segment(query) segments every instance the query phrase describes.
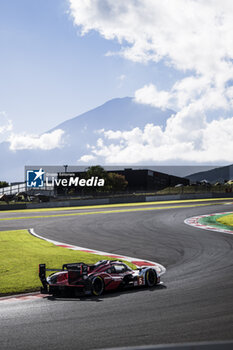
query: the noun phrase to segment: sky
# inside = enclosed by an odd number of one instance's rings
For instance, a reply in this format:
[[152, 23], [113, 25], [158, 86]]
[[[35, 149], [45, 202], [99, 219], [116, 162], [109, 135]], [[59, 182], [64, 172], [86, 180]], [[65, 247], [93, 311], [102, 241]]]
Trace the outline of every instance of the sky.
[[[0, 60], [0, 111], [3, 120], [3, 115], [12, 121], [15, 132], [41, 133], [46, 131], [65, 120], [76, 116], [98, 106], [110, 99], [118, 97], [133, 96], [135, 90], [150, 81], [152, 74], [163, 88], [167, 86], [167, 82], [162, 82], [163, 68], [132, 62], [118, 56], [110, 57], [106, 56], [108, 51], [120, 51], [120, 45], [117, 40], [106, 40], [95, 30], [82, 37], [80, 27], [74, 25], [69, 2], [65, 0], [10, 0], [6, 1], [0, 0], [0, 45], [1, 49]], [[40, 119], [36, 126], [36, 131], [34, 121]], [[170, 76], [170, 80], [174, 82], [175, 78]]]
[[9, 141], [12, 151], [17, 151], [17, 146], [21, 149], [51, 149], [62, 146], [63, 130], [56, 130], [51, 133], [47, 131], [62, 122], [116, 97], [133, 96], [136, 103], [145, 104], [163, 109], [169, 108], [175, 111], [164, 128], [151, 124], [146, 125], [144, 129], [130, 130], [103, 130], [97, 143], [82, 158], [95, 161], [99, 157], [110, 163], [115, 159], [119, 163], [126, 161], [134, 153], [134, 161], [161, 162], [177, 159], [177, 164], [193, 161], [200, 164], [209, 163], [210, 159], [216, 163], [233, 163], [233, 21], [233, 0], [127, 0], [6, 0], [0, 0], [0, 141]]

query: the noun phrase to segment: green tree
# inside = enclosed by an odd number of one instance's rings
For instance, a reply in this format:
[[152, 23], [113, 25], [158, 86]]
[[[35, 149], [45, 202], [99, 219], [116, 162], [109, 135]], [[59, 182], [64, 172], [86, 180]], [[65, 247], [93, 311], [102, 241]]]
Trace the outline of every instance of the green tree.
[[6, 187], [10, 185], [5, 181], [0, 181], [0, 188]]
[[108, 175], [106, 171], [105, 172], [104, 168], [99, 165], [95, 165], [97, 166], [92, 166], [87, 169], [86, 174], [86, 178], [88, 179], [92, 177], [96, 177], [105, 179], [105, 180], [107, 179], [107, 175]]
[[126, 182], [125, 176], [120, 174], [114, 173], [108, 173], [107, 182], [107, 187], [109, 191], [115, 192], [124, 191], [128, 184], [127, 180]]
[[87, 192], [105, 192], [107, 189], [106, 185], [107, 181], [108, 174], [104, 169], [104, 168], [99, 165], [94, 165], [96, 166], [92, 166], [87, 169], [85, 177], [87, 179], [89, 179], [93, 177], [98, 177], [98, 179], [104, 179], [104, 181], [105, 185], [102, 187], [86, 187], [84, 191]]

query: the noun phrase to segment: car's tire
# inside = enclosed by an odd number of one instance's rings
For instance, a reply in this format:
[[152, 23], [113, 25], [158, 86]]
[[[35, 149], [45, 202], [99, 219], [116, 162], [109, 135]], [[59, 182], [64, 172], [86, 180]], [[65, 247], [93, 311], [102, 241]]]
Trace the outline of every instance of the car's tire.
[[148, 287], [152, 287], [156, 285], [157, 283], [157, 275], [155, 270], [153, 269], [148, 269], [145, 274], [145, 280], [146, 284]]
[[50, 286], [49, 287], [49, 294], [50, 294], [55, 297], [58, 296], [62, 295], [61, 294], [61, 292], [58, 287]]
[[96, 296], [101, 296], [99, 295], [103, 294], [104, 290], [104, 283], [103, 279], [99, 276], [97, 276], [93, 278], [92, 282], [92, 286], [91, 291], [92, 289], [92, 294]]

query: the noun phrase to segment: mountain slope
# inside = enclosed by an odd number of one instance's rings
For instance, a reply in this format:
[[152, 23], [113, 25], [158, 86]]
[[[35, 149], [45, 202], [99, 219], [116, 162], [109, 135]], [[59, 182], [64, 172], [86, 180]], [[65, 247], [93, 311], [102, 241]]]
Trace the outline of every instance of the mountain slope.
[[135, 103], [132, 98], [127, 97], [125, 98], [119, 98], [111, 100], [96, 108], [64, 122], [60, 124], [50, 131], [58, 129], [63, 129], [68, 137], [67, 141], [71, 148], [78, 146], [82, 153], [86, 151], [86, 144], [95, 144], [97, 140], [100, 136], [97, 131], [102, 129], [109, 130], [130, 130], [136, 127], [143, 128], [146, 124], [151, 123], [164, 127], [166, 125], [166, 121], [174, 112], [171, 110], [163, 110], [148, 106]]
[[124, 98], [119, 98], [113, 99], [96, 108], [64, 122], [58, 125], [55, 129], [60, 128], [72, 134], [73, 130], [82, 127], [87, 127], [91, 130], [100, 128], [116, 130], [131, 129], [137, 126], [141, 128], [148, 123], [153, 123], [157, 125], [165, 126], [167, 118], [171, 116], [175, 112], [171, 110], [163, 110], [145, 105], [135, 103], [133, 99], [129, 97]]
[[229, 166], [219, 167], [206, 171], [204, 171], [196, 173], [186, 176], [191, 182], [206, 180], [211, 183], [215, 183], [218, 182], [222, 183], [226, 180], [232, 180], [233, 178], [233, 165], [227, 165]]
[[52, 164], [56, 165], [63, 164], [78, 164], [78, 160], [82, 155], [87, 153], [87, 144], [95, 145], [99, 137], [98, 130], [102, 129], [121, 130], [130, 130], [136, 127], [143, 128], [146, 124], [151, 123], [164, 127], [168, 118], [174, 113], [172, 110], [162, 110], [152, 107], [135, 103], [131, 97], [119, 98], [111, 100], [100, 106], [76, 117], [68, 120], [58, 125], [47, 132], [50, 132], [61, 128], [65, 133], [65, 143], [63, 148], [59, 148], [48, 151], [40, 150], [29, 150], [9, 151], [10, 144], [6, 142], [0, 144], [1, 164], [0, 175], [0, 179], [5, 179], [11, 181], [23, 180], [23, 167], [27, 164], [42, 164], [47, 165]]

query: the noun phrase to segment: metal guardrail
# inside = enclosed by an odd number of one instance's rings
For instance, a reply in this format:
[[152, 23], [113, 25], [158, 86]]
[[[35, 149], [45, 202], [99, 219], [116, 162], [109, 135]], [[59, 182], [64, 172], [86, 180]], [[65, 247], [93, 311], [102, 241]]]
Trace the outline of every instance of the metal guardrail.
[[16, 194], [20, 192], [25, 192], [29, 195], [32, 195], [40, 192], [46, 195], [54, 195], [54, 186], [52, 185], [47, 185], [40, 188], [31, 188], [27, 187], [26, 183], [24, 182], [25, 183], [21, 183], [5, 187], [1, 188], [0, 189], [0, 195], [6, 194], [7, 195], [12, 195]]
[[0, 189], [0, 195], [4, 194], [8, 195], [15, 194], [19, 192], [25, 192], [26, 190], [26, 184], [24, 183], [20, 183], [18, 184], [9, 186], [1, 188]]

